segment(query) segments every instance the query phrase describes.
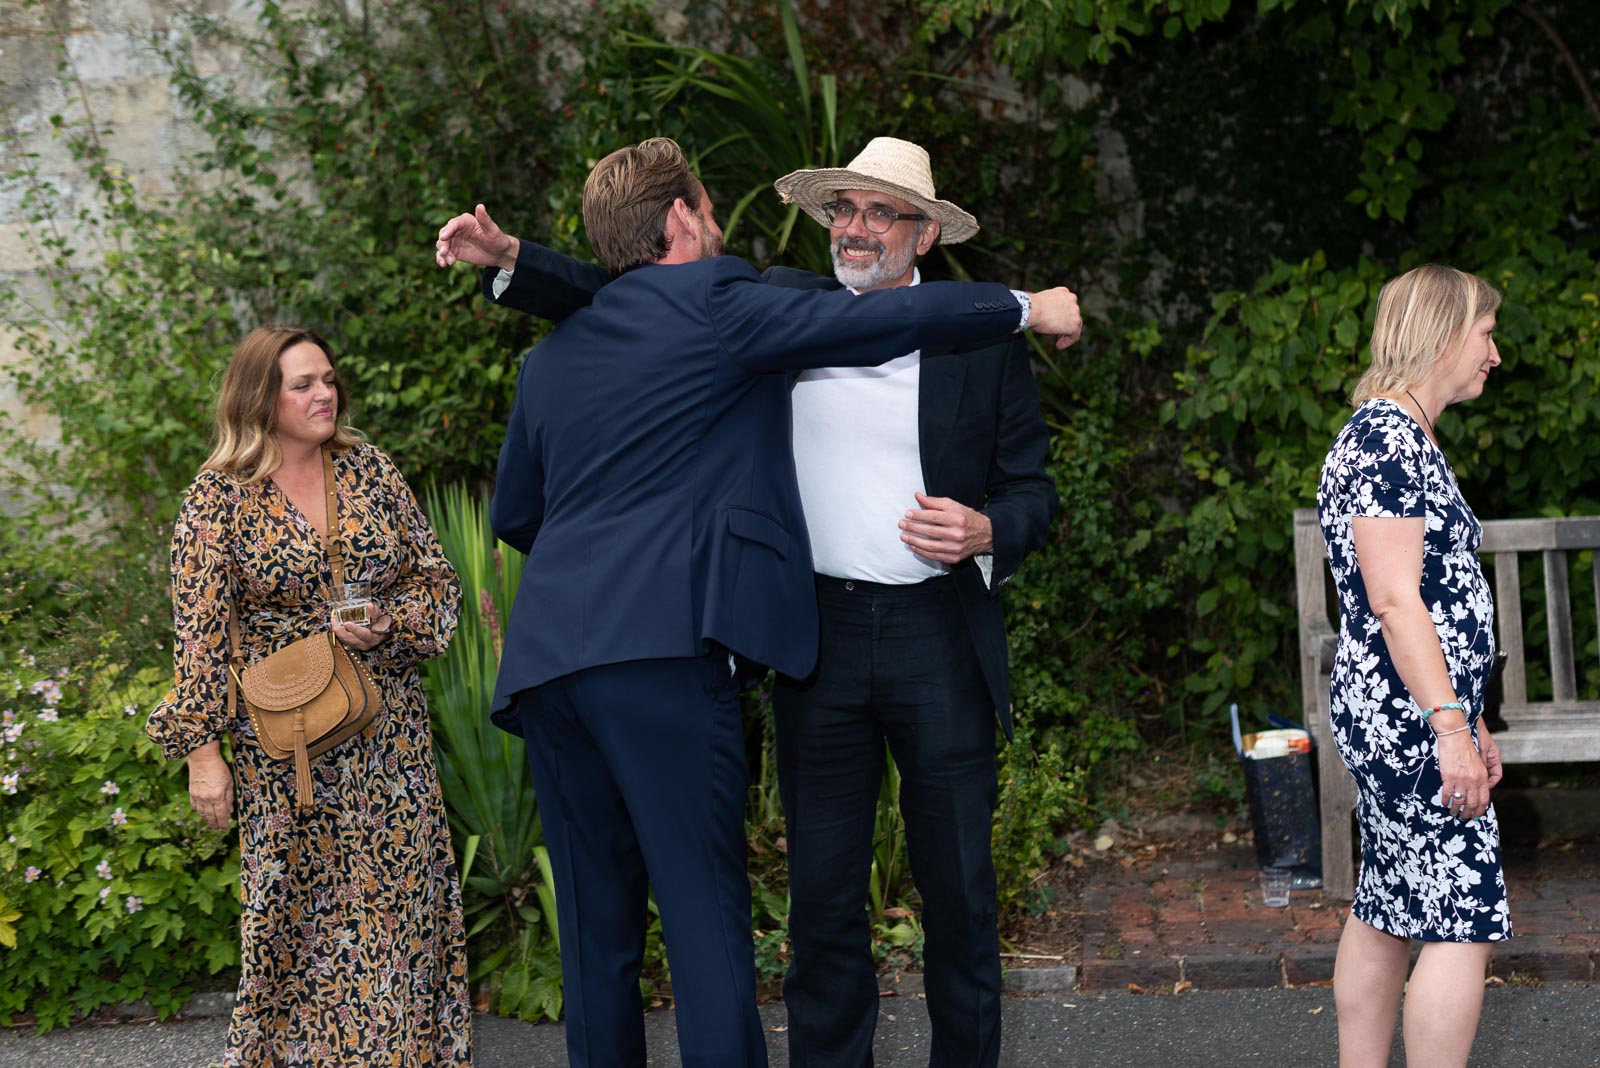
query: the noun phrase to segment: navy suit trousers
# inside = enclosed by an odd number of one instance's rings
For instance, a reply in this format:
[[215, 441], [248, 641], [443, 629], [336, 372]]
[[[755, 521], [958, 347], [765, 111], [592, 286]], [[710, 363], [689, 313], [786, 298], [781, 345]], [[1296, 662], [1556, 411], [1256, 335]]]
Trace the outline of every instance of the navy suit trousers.
[[696, 658], [642, 660], [588, 668], [519, 693], [517, 704], [555, 883], [570, 1063], [575, 1068], [643, 1068], [646, 1062], [639, 980], [647, 926], [647, 881], [659, 908], [671, 975], [681, 1056], [685, 1068], [747, 1068], [766, 1065], [766, 1044], [757, 1011], [744, 816], [747, 777], [738, 693], [725, 650]]
[[912, 874], [922, 901], [926, 997], [932, 1024], [932, 1068], [994, 1068], [1000, 1052], [1001, 980], [990, 826], [997, 797], [994, 708], [960, 606], [954, 580], [946, 576], [908, 587], [819, 577], [820, 646], [817, 671], [801, 684], [781, 679], [774, 693], [779, 780], [786, 815], [791, 901], [789, 937], [793, 957], [784, 985], [791, 1068], [861, 1068], [868, 1065], [879, 1004], [867, 906], [876, 809], [885, 767], [885, 741], [901, 776], [900, 800]]

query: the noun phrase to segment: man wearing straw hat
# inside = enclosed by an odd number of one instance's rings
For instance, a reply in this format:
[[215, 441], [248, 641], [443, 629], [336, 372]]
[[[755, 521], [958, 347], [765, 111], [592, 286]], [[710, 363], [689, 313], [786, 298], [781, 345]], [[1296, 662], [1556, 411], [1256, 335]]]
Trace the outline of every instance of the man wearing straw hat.
[[[1048, 440], [1025, 344], [1015, 337], [994, 345], [925, 347], [878, 366], [804, 370], [791, 387], [795, 466], [814, 559], [820, 623], [817, 669], [802, 681], [779, 676], [775, 697], [779, 778], [787, 825], [792, 961], [784, 985], [791, 1065], [869, 1065], [879, 1000], [866, 903], [885, 741], [898, 767], [912, 874], [922, 898], [927, 996], [933, 1028], [932, 1065], [993, 1066], [999, 1058], [1001, 977], [990, 834], [996, 795], [993, 715], [1011, 736], [1006, 644], [998, 593], [1028, 553], [1043, 545], [1058, 501], [1046, 468]], [[858, 292], [920, 284], [915, 260], [939, 243], [964, 242], [979, 230], [971, 214], [936, 196], [927, 152], [909, 141], [877, 137], [845, 168], [796, 171], [775, 183], [779, 194], [831, 230], [836, 282]], [[440, 230], [441, 253], [484, 265], [487, 298], [556, 321], [574, 313], [609, 279], [605, 271], [502, 234], [481, 208]], [[770, 283], [813, 289], [834, 283], [804, 272], [774, 267], [765, 276]]]

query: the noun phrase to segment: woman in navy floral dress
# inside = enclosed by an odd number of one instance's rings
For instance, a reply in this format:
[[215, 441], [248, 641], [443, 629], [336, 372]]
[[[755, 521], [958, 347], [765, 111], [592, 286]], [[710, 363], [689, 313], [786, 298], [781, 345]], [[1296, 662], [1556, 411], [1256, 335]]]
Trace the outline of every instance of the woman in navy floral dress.
[[[1462, 495], [1433, 429], [1446, 405], [1480, 396], [1490, 370], [1500, 362], [1492, 336], [1500, 295], [1482, 279], [1448, 268], [1426, 265], [1391, 281], [1380, 294], [1372, 342], [1372, 364], [1352, 395], [1357, 408], [1327, 454], [1318, 491], [1319, 515], [1341, 604], [1340, 638], [1332, 675], [1331, 720], [1333, 738], [1357, 785], [1363, 863], [1354, 902], [1340, 942], [1335, 972], [1341, 1067], [1386, 1066], [1404, 991], [1407, 1066], [1465, 1066], [1477, 1026], [1490, 944], [1512, 934], [1501, 862], [1499, 828], [1488, 790], [1500, 779], [1499, 753], [1481, 720], [1483, 696], [1495, 650], [1492, 599], [1476, 554], [1483, 530]], [[1411, 939], [1425, 942], [1407, 986]]]
[[[172, 553], [176, 684], [151, 715], [147, 730], [170, 758], [188, 758], [191, 805], [216, 829], [226, 828], [237, 808], [241, 857], [241, 977], [225, 1050], [225, 1065], [354, 1068], [471, 1065], [471, 1012], [461, 900], [417, 662], [442, 653], [458, 622], [459, 581], [406, 483], [389, 459], [346, 424], [346, 399], [326, 343], [308, 330], [260, 328], [243, 340], [227, 367], [218, 403], [216, 447], [189, 489], [174, 530]], [[228, 715], [228, 613], [236, 608], [247, 661], [330, 627], [326, 591], [333, 578], [323, 540], [327, 509], [321, 453], [332, 449], [341, 546], [349, 578], [372, 583], [373, 617], [368, 626], [340, 623], [333, 632], [363, 663], [382, 694], [382, 709], [369, 728], [312, 760], [312, 811], [297, 812], [294, 763], [271, 761], [256, 743], [243, 703]], [[232, 768], [221, 758], [220, 737], [232, 737]]]

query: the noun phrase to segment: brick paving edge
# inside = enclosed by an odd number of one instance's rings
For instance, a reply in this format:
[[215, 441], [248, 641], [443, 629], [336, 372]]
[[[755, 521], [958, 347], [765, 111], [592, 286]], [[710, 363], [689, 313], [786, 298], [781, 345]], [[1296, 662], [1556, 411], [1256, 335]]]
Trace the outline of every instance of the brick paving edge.
[[[1331, 983], [1336, 952], [1335, 945], [1292, 945], [1271, 953], [1233, 953], [1154, 955], [1084, 960], [1079, 970], [1083, 992], [1115, 992], [1133, 984], [1153, 989], [1185, 981], [1202, 990], [1288, 988]], [[1488, 974], [1503, 979], [1517, 977], [1543, 982], [1600, 982], [1600, 950], [1567, 946], [1529, 946], [1519, 951], [1514, 939], [1492, 955]], [[1071, 968], [1038, 970], [1071, 973]]]
[[[1072, 965], [1056, 967], [1018, 968], [1005, 970], [1002, 979], [1002, 991], [1009, 994], [1065, 993], [1078, 989], [1079, 967]], [[880, 976], [880, 993], [913, 995], [925, 993], [923, 974], [916, 972], [901, 972]]]

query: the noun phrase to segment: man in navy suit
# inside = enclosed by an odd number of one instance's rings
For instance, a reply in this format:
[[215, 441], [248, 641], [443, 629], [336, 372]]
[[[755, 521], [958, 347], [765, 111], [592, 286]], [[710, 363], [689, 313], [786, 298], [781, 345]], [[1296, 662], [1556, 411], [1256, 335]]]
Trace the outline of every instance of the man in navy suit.
[[[584, 188], [584, 218], [592, 246], [615, 279], [553, 331], [525, 360], [502, 452], [491, 516], [497, 535], [529, 555], [508, 631], [493, 708], [496, 722], [525, 737], [556, 885], [572, 1064], [644, 1064], [638, 993], [648, 878], [661, 911], [685, 1065], [764, 1065], [765, 1045], [755, 1004], [743, 819], [746, 784], [735, 656], [804, 679], [815, 662], [818, 625], [811, 556], [789, 444], [788, 371], [847, 363], [869, 365], [936, 343], [971, 346], [1031, 327], [1072, 341], [1082, 329], [1075, 298], [1063, 288], [1029, 295], [986, 284], [937, 283], [858, 296], [765, 286], [747, 264], [724, 256], [709, 197], [672, 141], [657, 139], [614, 152], [596, 166]], [[476, 236], [454, 240], [441, 230], [440, 265], [484, 251]], [[517, 247], [500, 247], [488, 262], [519, 264]]]

